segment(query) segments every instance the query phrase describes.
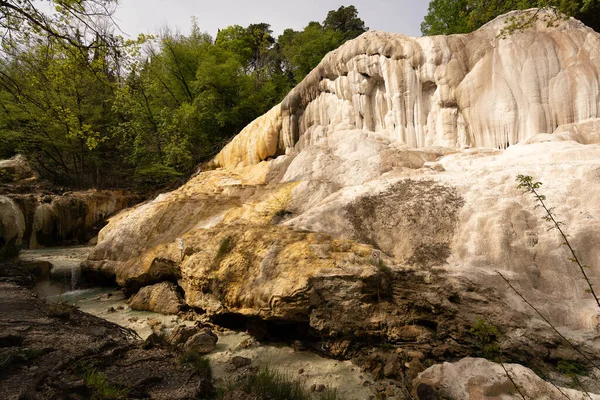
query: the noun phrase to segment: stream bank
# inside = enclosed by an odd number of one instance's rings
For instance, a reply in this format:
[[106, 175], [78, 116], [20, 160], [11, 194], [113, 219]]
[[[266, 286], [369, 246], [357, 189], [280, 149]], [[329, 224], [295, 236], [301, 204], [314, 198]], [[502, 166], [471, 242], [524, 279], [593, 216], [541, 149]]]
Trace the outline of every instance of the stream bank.
[[5, 399], [41, 399], [86, 399], [95, 398], [100, 394], [106, 398], [152, 398], [168, 400], [204, 398], [207, 388], [201, 384], [209, 381], [207, 376], [200, 375], [187, 365], [180, 363], [176, 354], [160, 347], [147, 348], [142, 341], [134, 340], [135, 333], [108, 321], [80, 311], [63, 303], [44, 302], [30, 290], [4, 277], [0, 283], [0, 391]]
[[[182, 312], [177, 315], [164, 315], [152, 312], [131, 310], [124, 292], [119, 287], [89, 287], [89, 283], [79, 277], [79, 263], [85, 259], [91, 247], [64, 247], [21, 251], [19, 260], [30, 265], [46, 265], [46, 273], [41, 280], [37, 281], [33, 289], [39, 298], [48, 300], [50, 304], [69, 304], [77, 307], [79, 311], [134, 331], [143, 339], [147, 339], [152, 333], [162, 333], [167, 335], [178, 325], [194, 325], [194, 319], [211, 325], [218, 338], [217, 346], [207, 357], [210, 361], [216, 386], [223, 386], [247, 372], [244, 368], [236, 368], [232, 363], [233, 357], [242, 357], [250, 361], [252, 367], [268, 366], [291, 378], [299, 381], [308, 388], [316, 389], [324, 386], [336, 389], [339, 399], [362, 400], [375, 398], [376, 394], [385, 391], [389, 385], [377, 383], [371, 374], [349, 361], [343, 361], [326, 358], [304, 348], [300, 342], [288, 343], [281, 342], [277, 343], [259, 342], [247, 333], [223, 328], [212, 324], [203, 316], [190, 311]], [[390, 394], [399, 392], [398, 388], [387, 389]], [[387, 396], [391, 399], [400, 399], [404, 397]]]

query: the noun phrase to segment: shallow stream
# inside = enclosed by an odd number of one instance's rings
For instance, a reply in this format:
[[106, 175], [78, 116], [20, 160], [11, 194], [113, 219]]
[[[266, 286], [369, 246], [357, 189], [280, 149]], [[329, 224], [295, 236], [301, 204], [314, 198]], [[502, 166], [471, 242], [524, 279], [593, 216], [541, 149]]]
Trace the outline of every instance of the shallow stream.
[[[299, 380], [309, 386], [323, 384], [329, 387], [336, 388], [340, 399], [361, 400], [372, 398], [373, 393], [369, 387], [373, 380], [368, 372], [361, 372], [359, 368], [350, 362], [328, 359], [308, 351], [298, 351], [285, 344], [277, 343], [258, 343], [245, 332], [225, 330], [216, 334], [220, 337], [216, 349], [207, 356], [211, 361], [214, 376], [217, 382], [229, 379], [231, 366], [230, 361], [233, 356], [240, 356], [250, 358], [253, 365], [268, 365], [282, 373]], [[175, 315], [166, 315], [150, 312], [130, 310], [124, 293], [117, 287], [99, 287], [79, 289], [80, 263], [86, 259], [91, 247], [64, 247], [23, 251], [19, 258], [24, 261], [33, 262], [47, 262], [52, 264], [48, 280], [40, 280], [34, 289], [39, 296], [50, 301], [63, 301], [75, 305], [82, 311], [135, 330], [145, 340], [152, 332], [152, 327], [161, 324], [163, 330], [168, 331], [181, 324], [194, 324]]]

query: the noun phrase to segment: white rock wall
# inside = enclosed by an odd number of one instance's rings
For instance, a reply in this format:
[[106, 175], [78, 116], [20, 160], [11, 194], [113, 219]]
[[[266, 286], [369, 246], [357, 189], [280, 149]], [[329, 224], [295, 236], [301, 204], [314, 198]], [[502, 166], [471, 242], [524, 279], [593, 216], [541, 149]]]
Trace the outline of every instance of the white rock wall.
[[540, 133], [552, 133], [558, 126], [600, 117], [600, 35], [576, 20], [560, 21], [557, 27], [549, 27], [541, 20], [533, 28], [501, 38], [499, 34], [508, 16], [502, 16], [470, 34], [416, 38], [376, 31], [368, 32], [329, 53], [315, 69], [276, 107], [247, 126], [214, 160], [213, 166], [235, 167], [254, 164], [292, 149], [301, 150], [319, 139], [338, 131], [358, 129], [382, 133], [391, 139], [415, 148], [441, 146], [453, 148], [474, 147], [504, 148]]

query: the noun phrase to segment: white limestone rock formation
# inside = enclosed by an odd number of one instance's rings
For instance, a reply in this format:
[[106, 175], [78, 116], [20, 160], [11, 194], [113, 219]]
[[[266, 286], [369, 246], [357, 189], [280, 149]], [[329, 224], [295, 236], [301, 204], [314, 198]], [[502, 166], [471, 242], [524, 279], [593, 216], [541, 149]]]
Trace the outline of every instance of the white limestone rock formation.
[[[319, 66], [277, 106], [244, 129], [212, 162], [215, 169], [198, 173], [183, 186], [115, 216], [101, 232], [85, 268], [107, 274], [131, 291], [166, 280], [179, 283], [188, 306], [205, 310], [213, 318], [243, 317], [254, 322], [292, 323], [333, 342], [336, 355], [342, 357], [350, 341], [376, 336], [392, 342], [412, 343], [429, 358], [464, 355], [470, 340], [468, 325], [484, 318], [502, 331], [501, 349], [524, 362], [538, 356], [546, 360], [577, 359], [577, 354], [507, 286], [496, 271], [506, 276], [563, 334], [589, 354], [600, 356], [600, 312], [555, 231], [549, 231], [532, 199], [517, 189], [516, 175], [529, 175], [544, 183], [542, 189], [583, 262], [590, 265], [591, 283], [600, 288], [600, 203], [595, 194], [600, 192], [600, 35], [571, 18], [550, 29], [543, 23], [504, 39], [496, 37], [504, 21], [502, 17], [471, 34], [417, 39], [370, 31], [326, 56]], [[373, 262], [371, 250], [382, 250], [383, 263]], [[177, 237], [184, 240], [183, 250], [178, 247]]]
[[140, 200], [137, 195], [117, 190], [93, 190], [70, 192], [59, 195], [40, 190], [33, 189], [27, 193], [10, 193], [6, 196], [17, 208], [23, 217], [25, 226], [22, 236], [22, 247], [31, 249], [81, 243], [85, 243], [95, 236], [107, 217], [133, 204]]
[[532, 28], [502, 38], [499, 34], [511, 14], [497, 18], [471, 34], [415, 38], [376, 31], [370, 31], [330, 52], [315, 69], [272, 110], [249, 125], [215, 158], [213, 165], [231, 168], [241, 165], [250, 165], [290, 150], [300, 151], [337, 131], [358, 129], [379, 133], [391, 140], [415, 148], [438, 146], [453, 148], [476, 147], [506, 148], [539, 133], [552, 133], [558, 126], [600, 117], [600, 35], [575, 19], [562, 20], [557, 27], [548, 27], [542, 16]]
[[581, 144], [600, 144], [600, 118], [593, 118], [588, 120], [577, 123], [562, 125], [556, 128], [556, 129], [552, 134], [540, 133], [529, 138], [522, 142], [523, 144], [537, 143], [551, 141], [574, 141]]
[[65, 243], [77, 243], [86, 242], [92, 238], [98, 230], [96, 226], [101, 225], [107, 217], [125, 208], [132, 203], [135, 196], [116, 190], [99, 191], [95, 190], [68, 192], [64, 195], [28, 196], [14, 195], [15, 199], [19, 199], [23, 205], [24, 213], [30, 217], [27, 241], [28, 247], [34, 249], [49, 246], [61, 245]]
[[[40, 179], [25, 157], [19, 154], [9, 159], [0, 160], [0, 194], [2, 194], [0, 219], [5, 222], [0, 223], [0, 242], [9, 240], [18, 243], [17, 247], [34, 249], [38, 248], [86, 243], [95, 236], [107, 217], [141, 200], [139, 195], [119, 190], [92, 190], [58, 193], [65, 190]], [[13, 235], [16, 229], [8, 227], [15, 225], [6, 221], [12, 220], [24, 220], [18, 237]], [[21, 217], [15, 217], [16, 210]]]

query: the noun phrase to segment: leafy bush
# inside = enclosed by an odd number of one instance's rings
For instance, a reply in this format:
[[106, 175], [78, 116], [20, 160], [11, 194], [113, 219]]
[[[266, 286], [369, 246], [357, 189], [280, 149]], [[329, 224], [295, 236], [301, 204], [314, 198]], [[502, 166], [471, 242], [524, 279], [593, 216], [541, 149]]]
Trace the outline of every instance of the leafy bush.
[[1, 169], [0, 172], [0, 183], [10, 183], [16, 180], [17, 180], [16, 176], [7, 170]]
[[558, 362], [557, 371], [561, 373], [570, 377], [583, 376], [588, 375], [588, 371], [586, 367], [582, 364], [575, 361], [570, 361], [562, 360]]
[[198, 374], [198, 375], [212, 379], [212, 370], [209, 359], [195, 351], [188, 351], [180, 357], [180, 362], [182, 363], [191, 365]]
[[496, 326], [482, 319], [478, 319], [473, 325], [470, 330], [470, 333], [474, 335], [481, 350], [481, 355], [486, 358], [491, 360], [496, 361], [500, 352], [497, 342], [500, 336], [500, 333]]
[[220, 263], [223, 259], [226, 256], [232, 251], [235, 246], [234, 240], [230, 235], [221, 240], [217, 253], [213, 261], [212, 268], [217, 269]]
[[48, 310], [47, 315], [50, 317], [69, 319], [77, 309], [77, 307], [61, 299], [56, 301], [48, 302]]

